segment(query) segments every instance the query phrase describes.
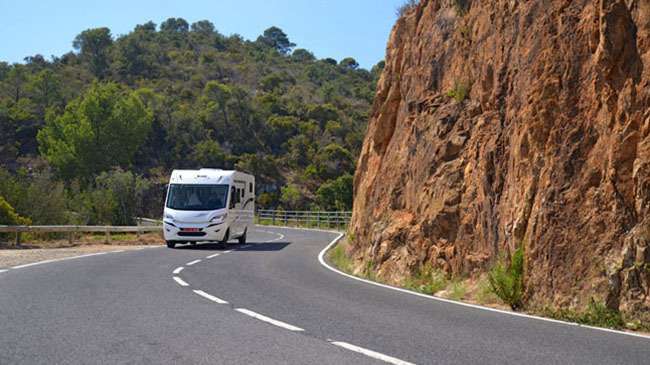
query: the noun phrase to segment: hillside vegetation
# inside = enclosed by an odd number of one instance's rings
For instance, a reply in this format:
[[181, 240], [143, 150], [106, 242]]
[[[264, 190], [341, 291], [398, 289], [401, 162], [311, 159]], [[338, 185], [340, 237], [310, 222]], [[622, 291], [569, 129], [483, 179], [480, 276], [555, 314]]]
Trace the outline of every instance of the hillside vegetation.
[[383, 67], [383, 60], [370, 71], [360, 68], [354, 59], [317, 59], [310, 51], [296, 47], [281, 29], [272, 26], [253, 42], [238, 35], [223, 36], [210, 21], [200, 21], [190, 25], [182, 18], [169, 18], [158, 27], [152, 22], [136, 26], [131, 33], [114, 38], [108, 28], [85, 29], [73, 41], [74, 50], [49, 61], [38, 55], [25, 58], [25, 64], [0, 64], [0, 194], [15, 220], [24, 217], [36, 224], [132, 224], [135, 215], [158, 216], [162, 208], [162, 186], [172, 169], [206, 167], [235, 168], [257, 176], [258, 206], [289, 209], [351, 209], [352, 178], [362, 143], [376, 84]]

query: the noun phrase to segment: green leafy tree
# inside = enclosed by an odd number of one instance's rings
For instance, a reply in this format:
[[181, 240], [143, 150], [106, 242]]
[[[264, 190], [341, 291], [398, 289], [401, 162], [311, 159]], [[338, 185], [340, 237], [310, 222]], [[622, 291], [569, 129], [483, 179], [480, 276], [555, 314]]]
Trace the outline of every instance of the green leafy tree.
[[209, 37], [215, 34], [215, 27], [213, 23], [207, 20], [204, 20], [193, 23], [191, 26], [191, 31], [192, 33], [196, 33], [201, 35], [204, 37]]
[[294, 50], [292, 54], [293, 59], [300, 62], [310, 62], [315, 60], [315, 56], [312, 53], [305, 49], [301, 48]]
[[75, 37], [73, 42], [73, 46], [76, 50], [80, 51], [83, 58], [87, 60], [90, 64], [92, 72], [97, 78], [102, 79], [108, 66], [108, 53], [113, 43], [113, 40], [109, 28], [103, 27], [101, 28], [87, 29]]
[[26, 86], [26, 90], [33, 94], [32, 98], [34, 102], [38, 104], [42, 111], [42, 116], [44, 116], [45, 112], [49, 107], [53, 106], [56, 101], [60, 101], [62, 95], [60, 81], [60, 76], [56, 74], [50, 69], [45, 69], [39, 73], [39, 74], [32, 78]]
[[354, 70], [358, 68], [360, 66], [359, 65], [355, 59], [350, 57], [343, 59], [338, 65], [345, 69], [350, 69]]
[[265, 91], [271, 91], [279, 87], [282, 81], [283, 81], [282, 77], [278, 74], [273, 72], [264, 77], [260, 82], [260, 87]]
[[228, 123], [227, 108], [228, 102], [232, 96], [232, 92], [229, 87], [216, 81], [209, 81], [206, 85], [203, 90], [202, 96], [204, 101], [206, 105], [206, 110], [214, 110], [218, 109], [221, 113], [226, 124]]
[[290, 185], [281, 187], [281, 195], [280, 200], [284, 207], [293, 210], [297, 210], [300, 208], [302, 197], [295, 185]]
[[194, 162], [196, 167], [217, 168], [223, 167], [225, 162], [225, 155], [221, 151], [217, 142], [212, 140], [204, 140], [197, 143], [196, 146], [190, 156], [190, 160]]
[[264, 31], [263, 35], [256, 40], [263, 45], [269, 47], [273, 48], [283, 54], [286, 54], [290, 52], [292, 48], [296, 46], [296, 44], [289, 41], [289, 39], [285, 33], [278, 27], [272, 26]]
[[135, 219], [141, 212], [142, 201], [145, 193], [150, 188], [150, 182], [140, 176], [136, 175], [129, 171], [124, 171], [117, 169], [109, 173], [105, 172], [96, 177], [96, 183], [99, 188], [109, 191], [113, 202], [113, 218], [110, 222], [115, 225], [135, 225]]
[[68, 202], [64, 192], [64, 184], [60, 181], [56, 181], [54, 177], [47, 168], [39, 167], [30, 172], [24, 167], [18, 170], [13, 177], [7, 170], [0, 169], [0, 196], [3, 196], [14, 208], [17, 214], [29, 218], [34, 224], [64, 224], [68, 223]]
[[347, 149], [336, 144], [330, 144], [320, 150], [319, 150], [312, 163], [316, 170], [318, 175], [322, 179], [330, 179], [339, 177], [346, 171], [350, 172], [353, 171], [354, 165], [354, 157]]
[[316, 199], [319, 205], [325, 210], [348, 211], [352, 209], [353, 201], [353, 176], [347, 173], [338, 178], [327, 182], [320, 186], [316, 193]]
[[15, 213], [14, 208], [3, 198], [5, 197], [0, 196], [0, 224], [7, 225], [31, 225], [31, 220], [27, 218], [21, 217], [19, 214]]
[[27, 68], [23, 65], [19, 64], [14, 64], [9, 71], [7, 76], [4, 82], [5, 93], [15, 101], [13, 102], [18, 102], [23, 95], [23, 89], [28, 80], [28, 72]]
[[39, 149], [46, 160], [58, 169], [62, 176], [69, 178], [83, 176], [104, 171], [113, 166], [127, 167], [131, 164], [131, 160], [147, 136], [151, 126], [152, 114], [132, 92], [123, 92], [113, 83], [104, 84], [96, 83], [83, 97], [76, 99], [67, 105], [64, 114], [56, 116], [51, 113], [47, 119], [46, 125], [38, 134]]
[[180, 32], [184, 32], [188, 31], [189, 27], [188, 23], [185, 19], [181, 18], [169, 18], [163, 22], [160, 27], [160, 31]]

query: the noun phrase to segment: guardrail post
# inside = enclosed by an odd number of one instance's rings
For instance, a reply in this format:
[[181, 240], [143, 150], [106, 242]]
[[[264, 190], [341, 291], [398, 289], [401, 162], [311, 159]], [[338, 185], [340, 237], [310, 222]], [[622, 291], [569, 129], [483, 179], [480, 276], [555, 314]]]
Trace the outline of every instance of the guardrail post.
[[16, 234], [16, 245], [19, 246], [21, 245], [21, 237], [22, 233], [21, 231], [17, 231]]
[[140, 234], [141, 232], [139, 228], [138, 229], [136, 232], [136, 238], [139, 239], [140, 239]]
[[295, 216], [296, 228], [300, 227], [299, 226], [299, 216], [300, 212], [295, 212]]
[[274, 225], [275, 227], [276, 223], [276, 210], [273, 210], [272, 217], [272, 225]]
[[73, 238], [73, 233], [72, 231], [68, 231], [68, 240], [69, 244], [72, 244]]
[[105, 242], [107, 245], [110, 241], [110, 231], [108, 230], [106, 230], [105, 235]]

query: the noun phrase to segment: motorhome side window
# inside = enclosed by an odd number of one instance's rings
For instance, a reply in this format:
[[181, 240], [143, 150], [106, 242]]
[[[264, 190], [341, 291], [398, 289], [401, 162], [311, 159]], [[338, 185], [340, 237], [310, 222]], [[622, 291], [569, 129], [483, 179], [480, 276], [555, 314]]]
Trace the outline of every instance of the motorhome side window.
[[252, 193], [253, 191], [253, 184], [251, 183], [249, 183], [249, 193]]
[[235, 207], [235, 205], [237, 202], [237, 196], [238, 198], [237, 192], [235, 187], [231, 187], [231, 191], [230, 206], [231, 209]]

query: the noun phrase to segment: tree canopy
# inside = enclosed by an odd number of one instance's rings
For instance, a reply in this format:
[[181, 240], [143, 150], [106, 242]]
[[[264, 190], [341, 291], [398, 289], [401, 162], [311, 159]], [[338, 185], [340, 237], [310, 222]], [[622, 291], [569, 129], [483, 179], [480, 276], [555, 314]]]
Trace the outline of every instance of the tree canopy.
[[87, 93], [68, 104], [64, 113], [59, 115], [49, 114], [44, 128], [39, 132], [37, 138], [42, 156], [65, 177], [80, 177], [105, 171], [112, 167], [129, 167], [132, 158], [149, 133], [153, 113], [148, 110], [133, 92], [121, 92], [116, 84], [111, 83], [105, 84], [95, 83]]
[[[53, 201], [48, 205], [76, 214], [52, 215], [50, 221], [73, 220], [83, 223], [128, 222], [117, 213], [119, 184], [109, 184], [102, 173], [124, 182], [125, 171], [151, 182], [142, 202], [155, 215], [160, 213], [160, 186], [173, 168], [217, 167], [242, 170], [256, 175], [259, 206], [307, 209], [314, 204], [323, 209], [348, 207], [352, 190], [345, 188], [355, 170], [377, 81], [384, 66], [382, 61], [370, 70], [362, 69], [351, 56], [339, 61], [330, 58], [318, 59], [308, 50], [297, 47], [279, 27], [270, 27], [253, 42], [235, 34], [225, 37], [210, 21], [204, 20], [190, 24], [182, 18], [170, 18], [158, 26], [151, 21], [136, 26], [130, 33], [113, 38], [109, 28], [86, 29], [74, 38], [72, 51], [47, 61], [41, 55], [27, 56], [25, 64], [0, 63], [0, 162], [12, 184], [6, 186], [7, 196], [0, 193], [19, 215], [40, 222], [32, 216], [38, 209], [20, 198], [18, 185], [32, 186], [28, 179], [50, 181], [46, 185], [59, 187], [63, 197], [83, 197], [65, 202]], [[48, 200], [52, 194], [33, 185], [32, 193], [22, 195]], [[135, 213], [130, 209], [121, 209], [127, 216]]]

